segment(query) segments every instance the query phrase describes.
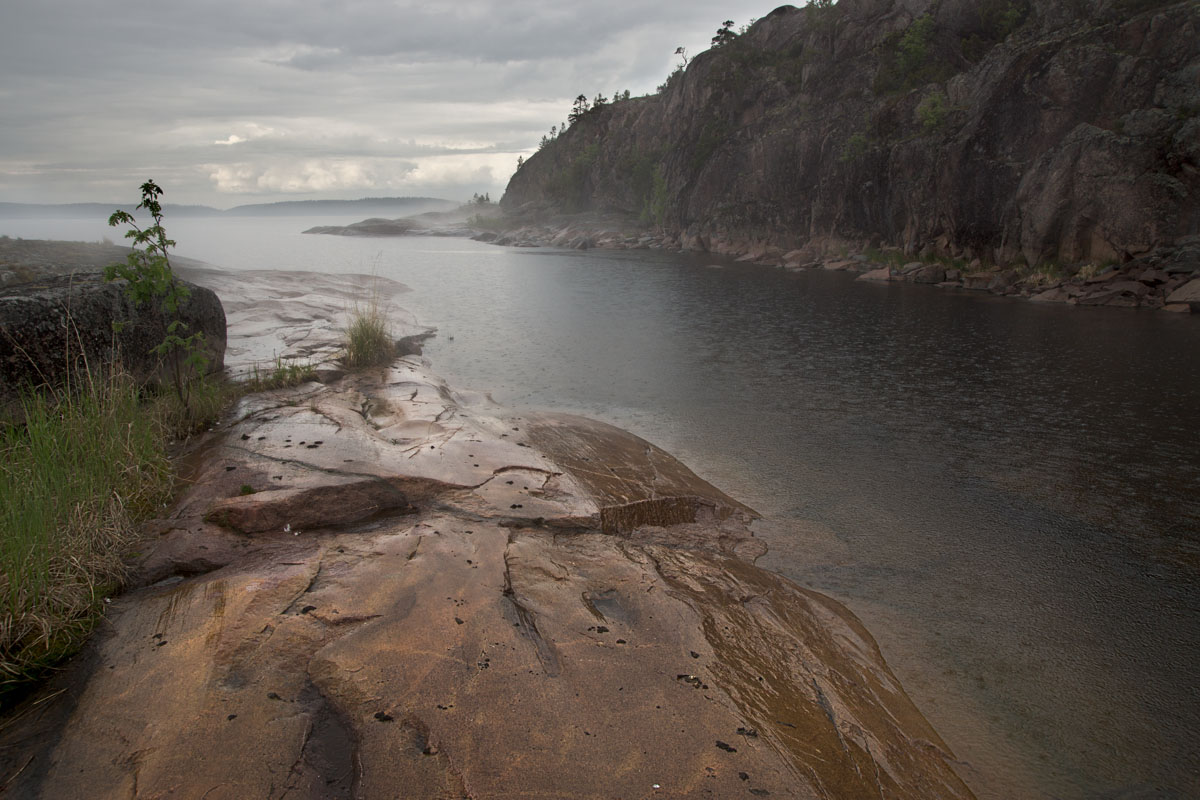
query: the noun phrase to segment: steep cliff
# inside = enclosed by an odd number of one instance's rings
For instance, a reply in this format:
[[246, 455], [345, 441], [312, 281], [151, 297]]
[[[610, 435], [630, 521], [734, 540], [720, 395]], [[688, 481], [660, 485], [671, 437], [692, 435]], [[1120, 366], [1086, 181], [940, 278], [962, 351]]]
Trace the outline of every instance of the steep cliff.
[[844, 0], [798, 8], [782, 5], [732, 40], [697, 56], [656, 95], [613, 102], [591, 109], [525, 163], [511, 179], [501, 207], [529, 217], [551, 210], [618, 213], [661, 227], [688, 248], [737, 253], [768, 245], [786, 249], [851, 241], [900, 245], [908, 252], [981, 259], [1001, 264], [1130, 260], [1158, 248], [1192, 243], [1200, 230], [1200, 3], [1141, 0]]

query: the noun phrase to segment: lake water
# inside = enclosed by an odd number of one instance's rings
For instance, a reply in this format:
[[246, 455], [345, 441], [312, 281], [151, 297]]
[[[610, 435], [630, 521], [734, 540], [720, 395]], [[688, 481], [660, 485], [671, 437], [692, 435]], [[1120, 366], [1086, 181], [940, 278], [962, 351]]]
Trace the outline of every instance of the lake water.
[[[231, 269], [259, 268], [378, 273], [413, 287], [401, 302], [441, 333], [425, 347], [436, 368], [457, 387], [486, 390], [505, 405], [581, 412], [627, 428], [675, 453], [696, 472], [766, 515], [755, 530], [772, 548], [761, 564], [842, 600], [865, 621], [914, 700], [961, 759], [960, 771], [982, 797], [1198, 797], [1200, 789], [1200, 320], [1158, 312], [1052, 306], [905, 284], [867, 284], [841, 273], [791, 273], [694, 256], [645, 252], [514, 250], [455, 239], [356, 239], [299, 235], [305, 227], [353, 219], [168, 219], [179, 253]], [[100, 222], [0, 220], [0, 233], [29, 238], [96, 239], [113, 233]]]

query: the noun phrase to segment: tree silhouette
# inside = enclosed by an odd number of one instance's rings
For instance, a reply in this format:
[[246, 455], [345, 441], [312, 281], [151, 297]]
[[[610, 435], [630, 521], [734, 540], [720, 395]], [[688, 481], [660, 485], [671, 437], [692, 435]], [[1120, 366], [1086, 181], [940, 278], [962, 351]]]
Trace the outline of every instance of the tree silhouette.
[[572, 110], [568, 116], [571, 123], [575, 122], [589, 111], [589, 102], [585, 95], [580, 94], [575, 100]]
[[717, 47], [725, 45], [735, 40], [738, 34], [733, 31], [734, 20], [725, 20], [712, 39], [712, 46]]

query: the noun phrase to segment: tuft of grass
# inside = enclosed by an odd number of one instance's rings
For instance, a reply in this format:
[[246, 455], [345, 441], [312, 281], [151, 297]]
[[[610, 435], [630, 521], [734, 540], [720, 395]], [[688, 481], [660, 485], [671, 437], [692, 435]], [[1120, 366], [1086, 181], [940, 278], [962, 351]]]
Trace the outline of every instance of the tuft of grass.
[[116, 372], [104, 379], [86, 378], [73, 394], [25, 395], [17, 420], [0, 424], [0, 701], [39, 676], [47, 667], [76, 650], [98, 619], [105, 597], [120, 587], [127, 574], [122, 560], [136, 540], [138, 524], [153, 515], [171, 495], [172, 477], [161, 420], [146, 412], [137, 384], [125, 373]]
[[350, 368], [362, 368], [389, 364], [396, 356], [396, 344], [391, 335], [389, 321], [377, 297], [372, 297], [366, 304], [354, 308], [344, 334], [344, 364]]
[[167, 440], [181, 440], [207, 429], [219, 420], [222, 412], [242, 393], [239, 388], [224, 381], [211, 378], [190, 380], [187, 400], [181, 399], [178, 395], [161, 392], [146, 398], [147, 411]]
[[250, 392], [261, 392], [276, 389], [293, 387], [316, 379], [316, 372], [311, 363], [291, 361], [276, 356], [274, 369], [267, 371], [261, 371], [256, 363], [245, 385], [246, 390]]

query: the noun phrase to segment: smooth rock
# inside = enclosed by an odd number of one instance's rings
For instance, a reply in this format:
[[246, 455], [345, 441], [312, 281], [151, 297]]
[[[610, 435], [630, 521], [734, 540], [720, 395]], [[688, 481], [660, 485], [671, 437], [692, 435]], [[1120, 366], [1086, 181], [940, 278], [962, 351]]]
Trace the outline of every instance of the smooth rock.
[[1200, 306], [1200, 278], [1196, 278], [1181, 286], [1169, 294], [1166, 299], [1166, 304], [1181, 304], [1185, 303], [1194, 306]]
[[864, 281], [878, 281], [887, 282], [892, 280], [890, 268], [886, 267], [882, 267], [859, 275], [855, 280]]
[[627, 432], [566, 414], [515, 415], [493, 405], [466, 405], [415, 355], [386, 368], [244, 398], [229, 426], [196, 456], [189, 489], [158, 530], [158, 543], [143, 561], [148, 585], [113, 601], [103, 631], [43, 699], [0, 729], [0, 775], [12, 797], [347, 798], [435, 797], [532, 798], [643, 797], [655, 782], [670, 797], [813, 797], [966, 798], [972, 795], [952, 770], [952, 754], [906, 696], [865, 628], [842, 605], [753, 565], [765, 548], [749, 531], [754, 512], [708, 484], [668, 454]]
[[991, 284], [996, 277], [996, 273], [991, 271], [984, 271], [964, 275], [962, 279], [963, 288], [973, 290], [988, 290]]
[[1065, 302], [1072, 296], [1067, 290], [1061, 287], [1055, 287], [1030, 296], [1031, 302]]
[[911, 274], [911, 279], [917, 283], [930, 283], [935, 284], [945, 282], [947, 275], [945, 268], [937, 264], [933, 264], [924, 266]]
[[418, 360], [407, 359], [388, 372], [254, 399], [214, 449], [169, 526], [206, 536], [238, 483], [264, 480], [281, 486], [237, 499], [277, 509], [280, 494], [322, 484], [330, 493], [321, 507], [357, 507], [363, 483], [402, 487], [413, 504], [376, 517], [309, 518], [312, 529], [263, 531], [217, 570], [133, 592], [117, 602], [67, 705], [32, 712], [63, 717], [53, 736], [21, 737], [38, 722], [28, 718], [0, 735], [0, 757], [33, 758], [11, 787], [21, 797], [266, 797], [288, 792], [315, 797], [410, 797], [574, 798], [642, 796], [653, 781], [677, 797], [740, 796], [750, 786], [777, 796], [818, 796], [969, 797], [937, 736], [904, 695], [865, 629], [838, 603], [752, 565], [763, 550], [746, 528], [752, 512], [708, 485], [664, 452], [608, 425], [566, 416], [497, 417], [492, 409], [462, 409]]

